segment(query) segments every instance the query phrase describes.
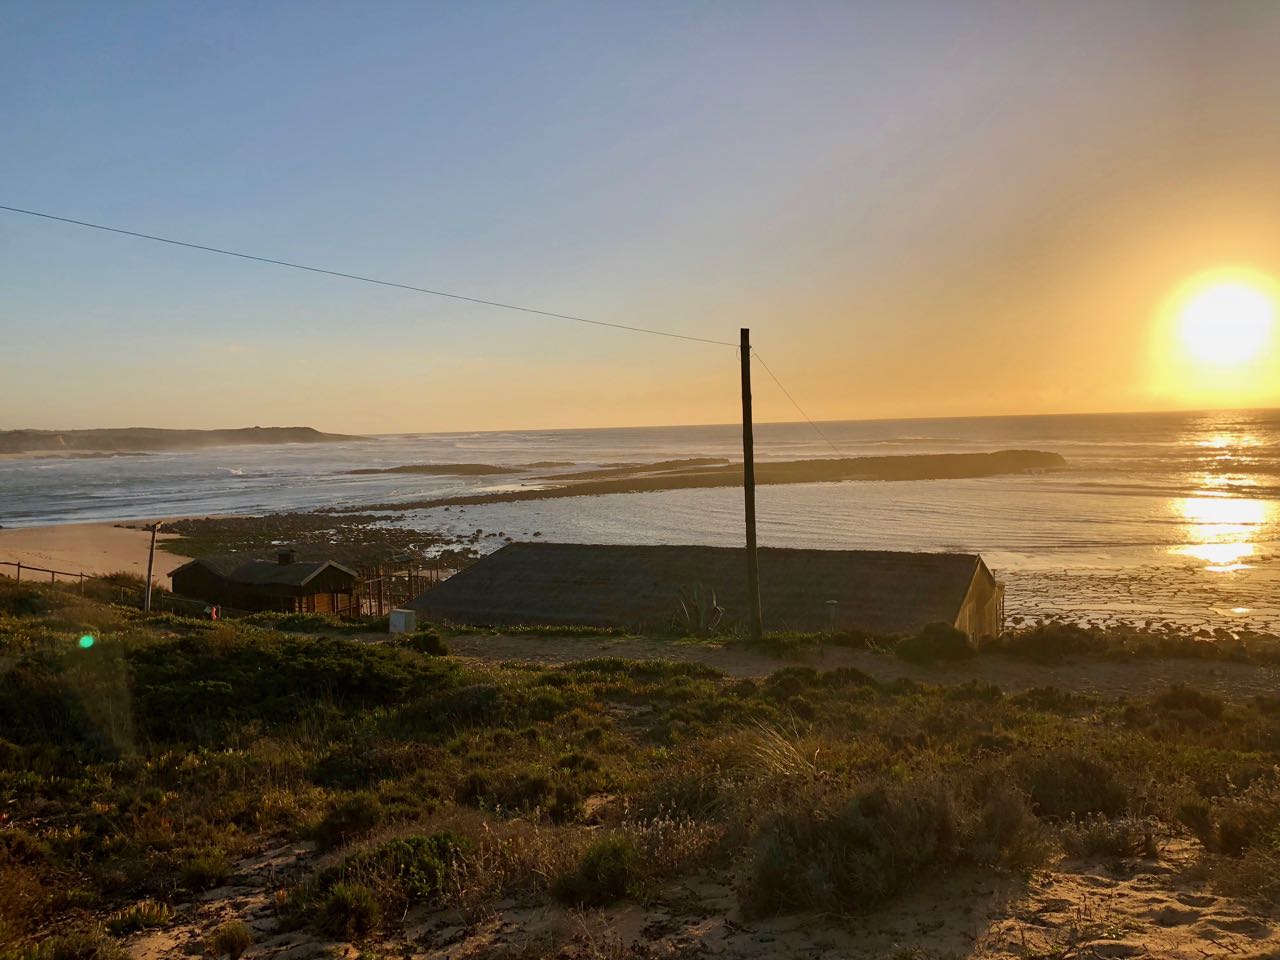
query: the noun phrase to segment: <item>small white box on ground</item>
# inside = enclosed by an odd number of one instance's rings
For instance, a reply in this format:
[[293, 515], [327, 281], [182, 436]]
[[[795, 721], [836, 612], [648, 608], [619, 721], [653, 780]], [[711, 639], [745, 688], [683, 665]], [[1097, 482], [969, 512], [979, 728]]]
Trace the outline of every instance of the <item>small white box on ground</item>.
[[416, 611], [409, 609], [393, 609], [389, 616], [389, 630], [390, 634], [413, 633], [416, 629]]

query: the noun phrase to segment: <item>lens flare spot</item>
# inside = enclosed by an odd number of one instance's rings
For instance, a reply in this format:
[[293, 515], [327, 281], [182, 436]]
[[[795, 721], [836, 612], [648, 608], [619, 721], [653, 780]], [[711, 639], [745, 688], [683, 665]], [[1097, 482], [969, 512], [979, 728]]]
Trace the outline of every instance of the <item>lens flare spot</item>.
[[79, 638], [79, 647], [86, 650], [92, 648], [96, 642], [96, 638], [92, 634], [86, 633]]

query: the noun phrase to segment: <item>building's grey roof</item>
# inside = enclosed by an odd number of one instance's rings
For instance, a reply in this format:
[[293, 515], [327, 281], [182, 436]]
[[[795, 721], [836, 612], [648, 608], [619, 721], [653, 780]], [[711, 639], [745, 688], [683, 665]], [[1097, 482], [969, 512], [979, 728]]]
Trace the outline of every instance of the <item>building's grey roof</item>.
[[194, 565], [200, 565], [226, 580], [240, 584], [261, 585], [303, 586], [324, 570], [331, 567], [349, 575], [353, 578], [357, 577], [356, 571], [330, 560], [296, 561], [283, 565], [276, 561], [260, 559], [247, 561], [240, 557], [223, 555], [198, 558], [172, 572], [176, 574]]
[[[505, 547], [419, 596], [410, 605], [426, 618], [487, 625], [536, 624], [575, 624], [657, 629], [672, 625], [681, 592], [712, 591], [725, 611], [725, 625], [746, 620], [745, 549], [698, 546], [616, 546], [518, 542]], [[836, 600], [835, 625], [886, 634], [914, 632], [929, 623], [955, 621], [976, 573], [987, 570], [978, 555], [872, 551], [840, 551], [763, 548], [759, 552], [762, 605], [766, 630], [817, 630], [828, 625], [828, 600]]]

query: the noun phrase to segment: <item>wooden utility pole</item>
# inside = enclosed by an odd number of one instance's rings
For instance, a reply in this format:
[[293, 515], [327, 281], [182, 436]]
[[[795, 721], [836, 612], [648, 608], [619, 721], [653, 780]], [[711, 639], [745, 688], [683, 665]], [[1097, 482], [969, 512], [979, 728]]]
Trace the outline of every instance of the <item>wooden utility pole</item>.
[[156, 538], [160, 523], [156, 522], [151, 525], [151, 530], [150, 547], [145, 587], [144, 606], [144, 612], [151, 612], [152, 592], [152, 580], [154, 564], [154, 558]]
[[747, 589], [750, 618], [750, 633], [752, 640], [758, 643], [762, 640], [763, 632], [760, 597], [756, 523], [754, 453], [751, 384], [751, 352], [749, 328], [741, 328], [740, 341], [744, 487], [747, 569]]

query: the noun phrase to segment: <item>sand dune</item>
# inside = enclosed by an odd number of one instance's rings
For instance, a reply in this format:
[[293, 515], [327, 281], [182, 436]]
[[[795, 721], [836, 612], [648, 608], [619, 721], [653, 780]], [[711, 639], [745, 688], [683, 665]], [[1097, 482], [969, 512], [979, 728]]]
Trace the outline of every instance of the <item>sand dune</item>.
[[[143, 522], [134, 522], [127, 527], [106, 523], [86, 523], [0, 529], [0, 563], [21, 563], [25, 566], [49, 568], [70, 574], [98, 575], [126, 571], [142, 575], [146, 573], [150, 535]], [[168, 574], [189, 559], [166, 551], [156, 550], [154, 576], [163, 583]], [[0, 566], [0, 575], [13, 577], [17, 571], [11, 566]], [[48, 580], [49, 573], [24, 572], [24, 576]], [[174, 535], [161, 533], [158, 539], [172, 539]]]

